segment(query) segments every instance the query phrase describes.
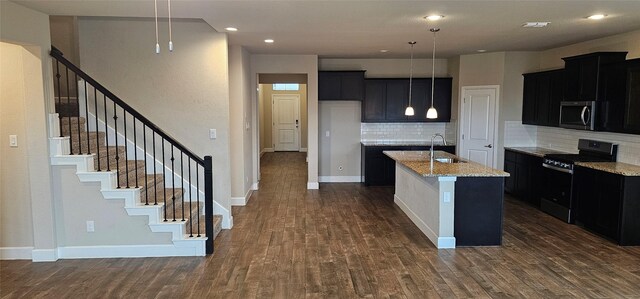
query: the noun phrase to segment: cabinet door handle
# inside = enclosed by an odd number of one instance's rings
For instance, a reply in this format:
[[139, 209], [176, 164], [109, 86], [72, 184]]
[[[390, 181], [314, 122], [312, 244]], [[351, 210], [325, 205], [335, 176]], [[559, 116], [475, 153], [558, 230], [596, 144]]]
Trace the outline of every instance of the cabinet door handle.
[[587, 121], [585, 119], [585, 112], [588, 110], [588, 106], [584, 106], [581, 113], [581, 119], [583, 123], [583, 125], [587, 126]]
[[483, 146], [487, 148], [492, 148], [492, 144], [490, 144], [488, 145]]

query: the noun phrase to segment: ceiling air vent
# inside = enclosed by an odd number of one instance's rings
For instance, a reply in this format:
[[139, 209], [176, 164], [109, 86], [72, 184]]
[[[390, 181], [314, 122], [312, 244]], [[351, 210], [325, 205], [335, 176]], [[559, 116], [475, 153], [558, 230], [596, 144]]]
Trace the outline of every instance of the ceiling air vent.
[[522, 27], [527, 28], [542, 28], [548, 26], [549, 23], [550, 25], [550, 22], [527, 22], [523, 24]]

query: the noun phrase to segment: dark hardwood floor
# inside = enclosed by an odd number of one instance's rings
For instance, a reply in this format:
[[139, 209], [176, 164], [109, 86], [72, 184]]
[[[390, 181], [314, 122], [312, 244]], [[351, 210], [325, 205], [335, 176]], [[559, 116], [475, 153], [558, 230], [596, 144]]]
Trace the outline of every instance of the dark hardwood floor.
[[231, 230], [223, 230], [216, 240], [216, 251], [214, 255], [202, 258], [166, 258], [63, 260], [53, 263], [33, 263], [29, 261], [1, 261], [0, 297], [97, 298], [125, 297], [138, 298], [214, 297], [219, 298], [353, 298], [358, 297], [381, 298], [490, 298], [516, 297], [537, 298], [640, 298], [640, 247], [619, 247], [574, 225], [569, 225], [509, 197], [506, 201], [503, 245], [498, 247], [459, 248], [454, 250], [437, 250], [393, 203], [393, 188], [364, 187], [359, 184], [321, 184], [320, 190], [306, 190], [306, 170], [305, 155], [300, 153], [267, 153], [262, 160], [262, 178], [259, 192], [254, 193], [247, 207], [233, 207], [235, 227]]

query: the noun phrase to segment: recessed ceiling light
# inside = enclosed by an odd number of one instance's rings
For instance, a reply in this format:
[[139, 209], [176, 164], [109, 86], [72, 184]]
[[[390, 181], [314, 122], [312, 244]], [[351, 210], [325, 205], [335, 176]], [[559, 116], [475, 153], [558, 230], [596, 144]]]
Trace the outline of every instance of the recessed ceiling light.
[[264, 42], [267, 43], [274, 43], [274, 40], [272, 39], [265, 39]]
[[596, 14], [592, 15], [586, 18], [593, 20], [600, 20], [606, 17], [606, 15], [602, 14]]
[[479, 50], [477, 50], [477, 52], [482, 53], [486, 52], [488, 50], [481, 49]]
[[383, 49], [379, 51], [382, 53], [386, 53], [390, 51], [389, 50]]
[[527, 22], [523, 24], [522, 27], [527, 28], [542, 28], [547, 26], [551, 23], [549, 22]]
[[238, 29], [234, 27], [226, 27], [225, 30], [233, 32], [238, 31]]
[[430, 15], [425, 17], [424, 18], [430, 21], [436, 21], [441, 19], [445, 17], [442, 15]]

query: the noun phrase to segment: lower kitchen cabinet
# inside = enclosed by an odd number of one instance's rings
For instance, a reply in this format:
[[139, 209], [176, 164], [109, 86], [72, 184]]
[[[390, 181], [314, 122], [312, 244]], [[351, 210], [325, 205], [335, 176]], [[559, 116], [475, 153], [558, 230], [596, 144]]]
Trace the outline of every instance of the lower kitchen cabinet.
[[577, 208], [576, 223], [589, 230], [611, 239], [622, 245], [640, 245], [640, 198], [640, 177], [629, 177], [597, 170], [578, 166], [574, 168], [573, 187], [573, 199]]
[[[362, 160], [361, 170], [364, 177], [363, 183], [367, 186], [391, 186], [395, 185], [395, 161], [384, 154], [383, 151], [426, 151], [430, 150], [430, 146], [369, 146], [361, 145], [361, 154]], [[454, 144], [449, 146], [434, 146], [434, 150], [444, 151], [455, 154], [455, 148]]]
[[544, 186], [544, 169], [542, 166], [542, 158], [537, 156], [531, 155], [509, 150], [505, 150], [505, 155], [504, 170], [511, 175], [505, 179], [505, 191], [511, 194], [515, 197], [533, 205], [539, 207], [541, 195], [542, 186]]

